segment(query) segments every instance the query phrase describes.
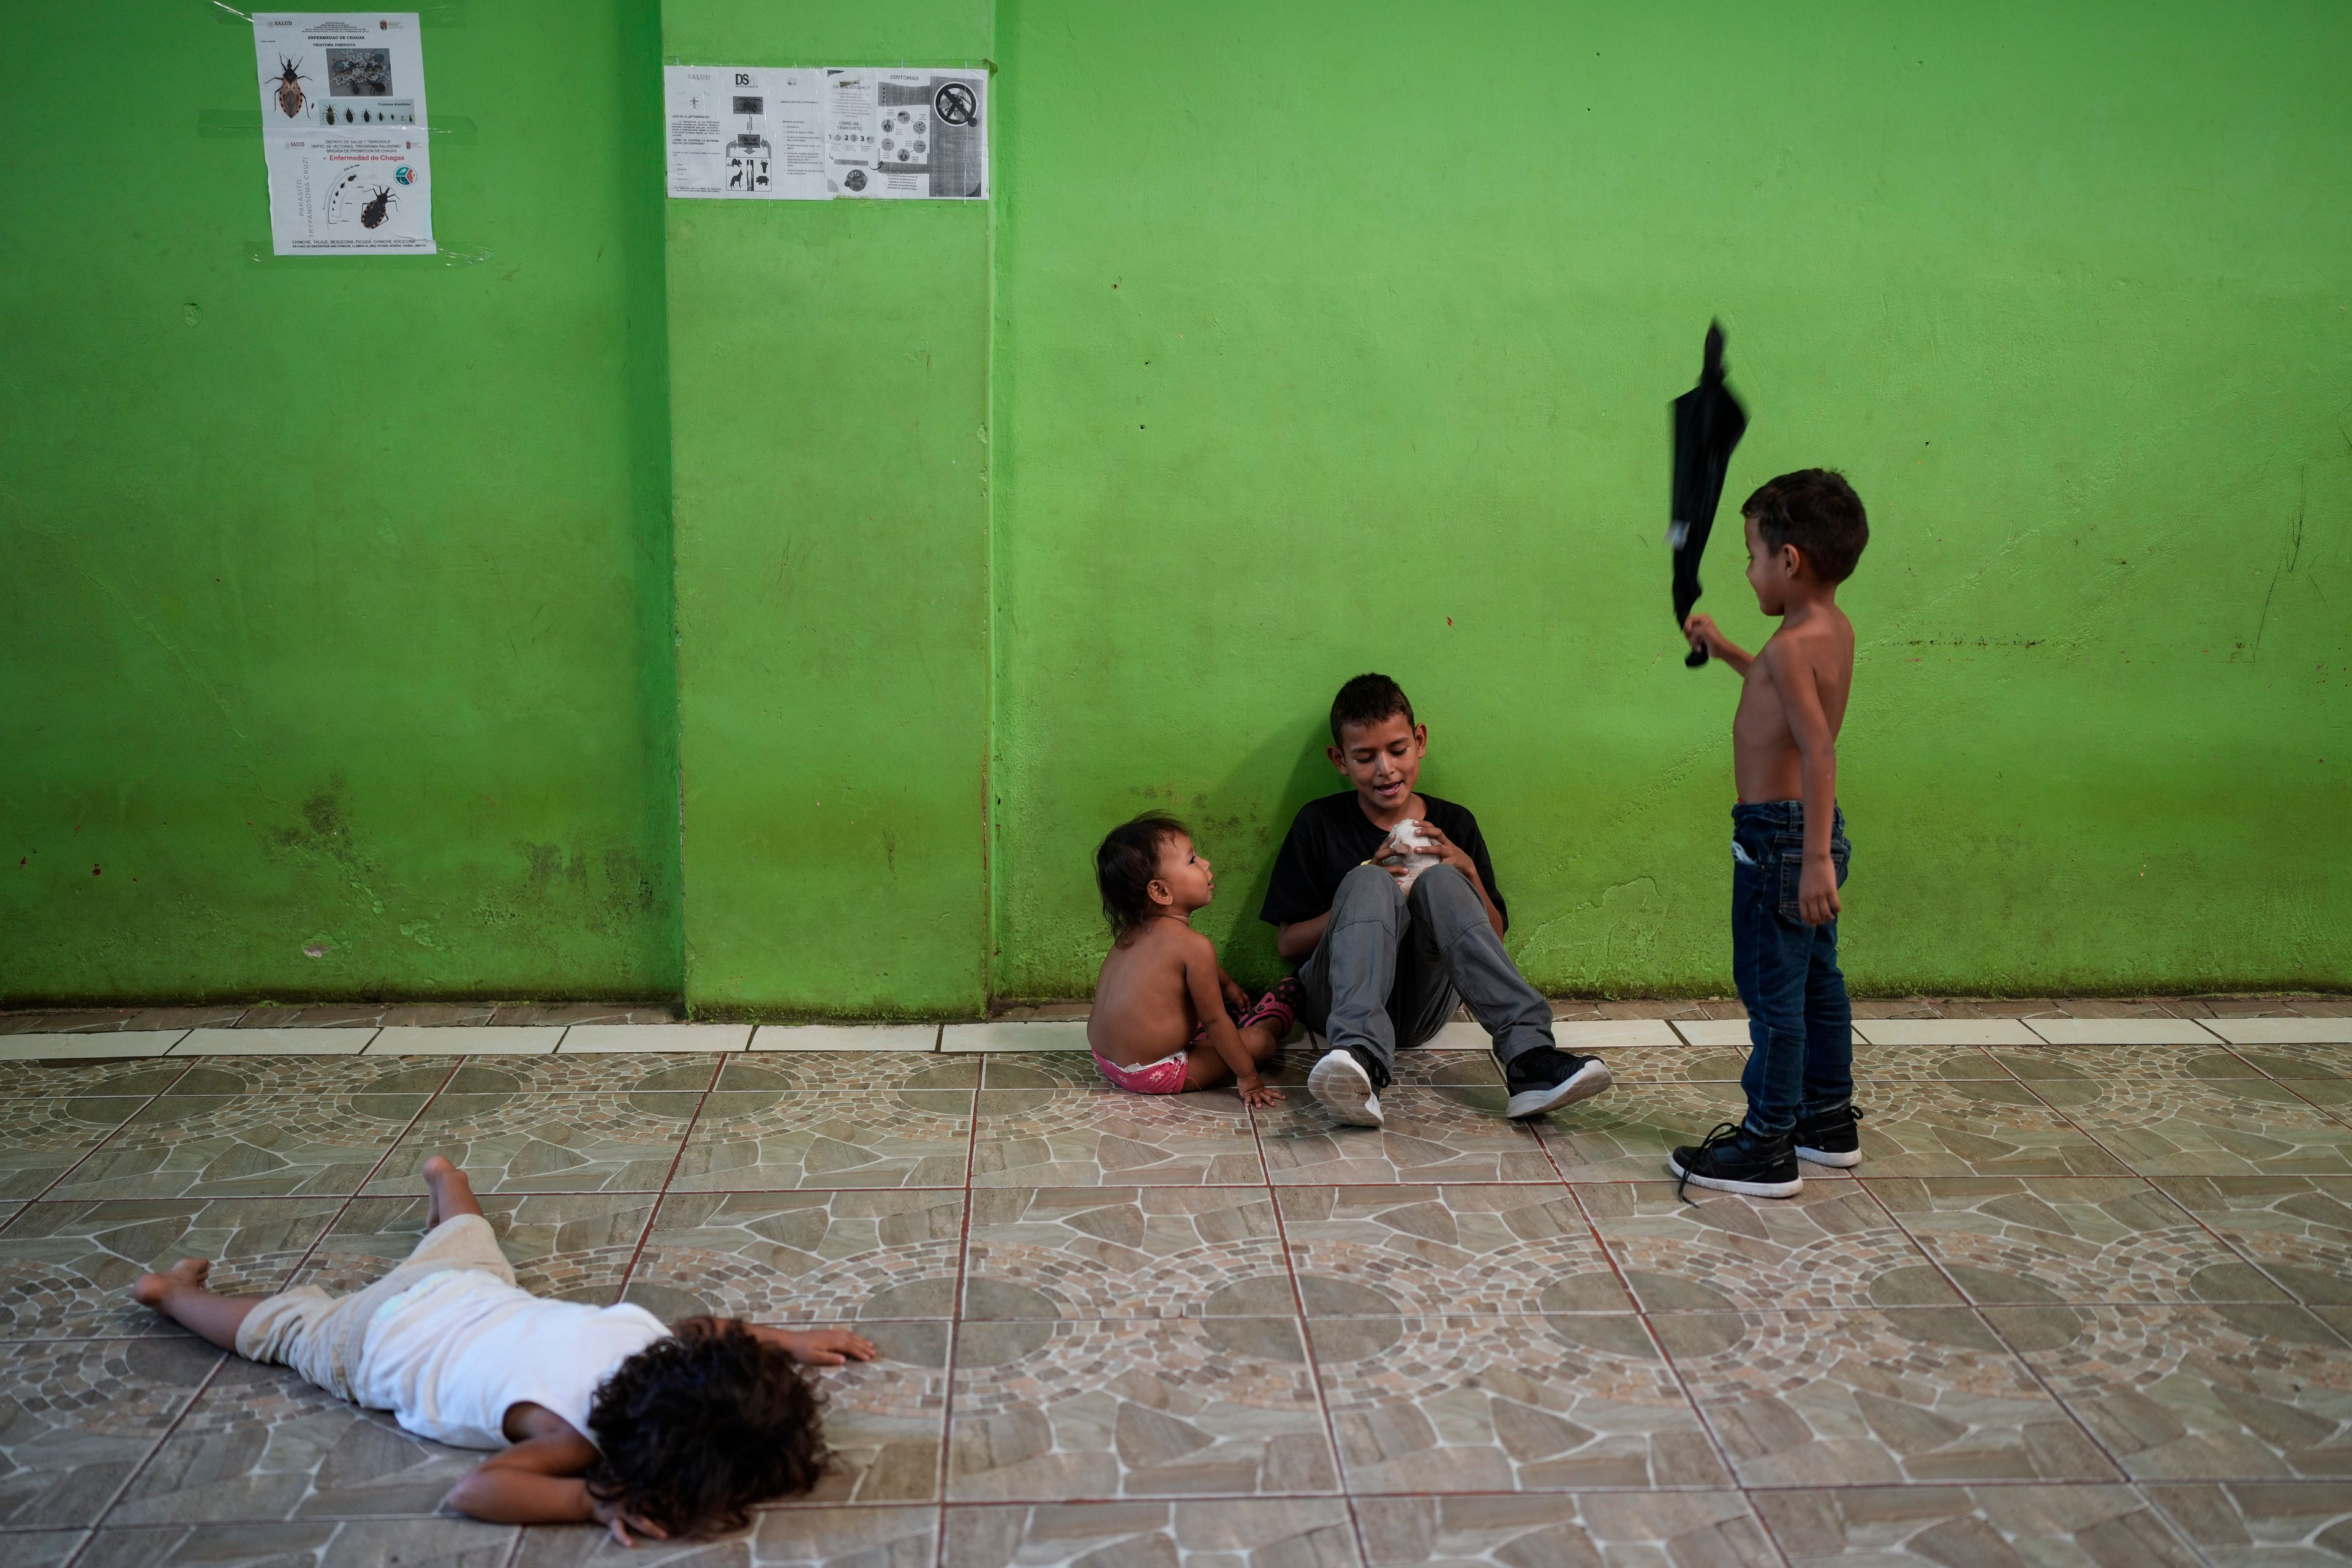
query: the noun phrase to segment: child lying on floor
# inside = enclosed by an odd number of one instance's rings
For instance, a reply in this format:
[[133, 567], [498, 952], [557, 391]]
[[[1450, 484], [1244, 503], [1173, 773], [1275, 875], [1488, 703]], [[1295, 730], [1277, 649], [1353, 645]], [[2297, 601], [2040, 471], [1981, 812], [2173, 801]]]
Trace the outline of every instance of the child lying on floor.
[[1100, 970], [1087, 1035], [1097, 1064], [1110, 1083], [1137, 1093], [1169, 1094], [1212, 1088], [1232, 1079], [1245, 1102], [1264, 1106], [1285, 1098], [1258, 1075], [1292, 1026], [1299, 994], [1297, 981], [1286, 978], [1255, 1002], [1219, 966], [1210, 939], [1190, 928], [1191, 916], [1214, 899], [1213, 871], [1181, 823], [1161, 813], [1148, 813], [1113, 830], [1097, 848], [1097, 883], [1115, 942]]
[[404, 1429], [454, 1447], [500, 1450], [458, 1481], [446, 1500], [460, 1512], [498, 1523], [597, 1521], [625, 1547], [634, 1532], [656, 1539], [740, 1529], [751, 1504], [811, 1489], [829, 1458], [818, 1429], [818, 1397], [793, 1363], [872, 1359], [875, 1346], [845, 1330], [788, 1331], [700, 1317], [667, 1328], [644, 1308], [538, 1300], [520, 1289], [465, 1175], [446, 1159], [435, 1155], [422, 1168], [429, 1196], [425, 1235], [409, 1258], [366, 1289], [339, 1298], [309, 1285], [265, 1298], [219, 1295], [205, 1288], [210, 1263], [192, 1258], [138, 1280], [132, 1295], [212, 1343], [254, 1361], [283, 1364], [342, 1399], [394, 1413]]

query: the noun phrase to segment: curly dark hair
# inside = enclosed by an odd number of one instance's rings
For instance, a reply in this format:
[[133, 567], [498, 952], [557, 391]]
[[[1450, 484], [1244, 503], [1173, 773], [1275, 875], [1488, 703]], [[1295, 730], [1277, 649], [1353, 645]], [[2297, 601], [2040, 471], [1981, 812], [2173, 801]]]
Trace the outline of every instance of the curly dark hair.
[[1096, 852], [1096, 873], [1103, 910], [1115, 942], [1123, 942], [1153, 915], [1148, 887], [1158, 875], [1158, 858], [1163, 844], [1177, 837], [1191, 837], [1183, 824], [1165, 812], [1148, 811], [1111, 830]]
[[597, 1390], [588, 1419], [600, 1454], [583, 1478], [591, 1495], [678, 1536], [706, 1535], [740, 1529], [754, 1503], [812, 1489], [832, 1458], [819, 1429], [821, 1397], [784, 1349], [761, 1342], [740, 1321], [693, 1319], [676, 1325], [673, 1334], [628, 1357]]

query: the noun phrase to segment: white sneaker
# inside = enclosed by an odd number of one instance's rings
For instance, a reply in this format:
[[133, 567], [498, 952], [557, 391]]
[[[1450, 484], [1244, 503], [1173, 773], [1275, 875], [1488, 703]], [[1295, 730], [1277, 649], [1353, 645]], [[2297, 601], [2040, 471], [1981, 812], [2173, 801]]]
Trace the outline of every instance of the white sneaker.
[[1350, 1050], [1335, 1047], [1318, 1059], [1308, 1074], [1307, 1088], [1312, 1097], [1343, 1124], [1379, 1128], [1385, 1123], [1370, 1076]]

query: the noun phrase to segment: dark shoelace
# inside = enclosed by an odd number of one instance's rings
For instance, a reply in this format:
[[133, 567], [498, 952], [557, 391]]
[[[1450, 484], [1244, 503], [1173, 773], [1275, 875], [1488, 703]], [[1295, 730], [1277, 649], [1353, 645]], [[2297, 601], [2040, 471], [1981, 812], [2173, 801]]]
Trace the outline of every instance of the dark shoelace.
[[1705, 1137], [1688, 1160], [1677, 1161], [1682, 1168], [1677, 1183], [1676, 1193], [1679, 1201], [1689, 1204], [1685, 1190], [1693, 1171], [1717, 1149], [1738, 1142], [1744, 1130], [1738, 1124], [1726, 1122], [1719, 1124]]

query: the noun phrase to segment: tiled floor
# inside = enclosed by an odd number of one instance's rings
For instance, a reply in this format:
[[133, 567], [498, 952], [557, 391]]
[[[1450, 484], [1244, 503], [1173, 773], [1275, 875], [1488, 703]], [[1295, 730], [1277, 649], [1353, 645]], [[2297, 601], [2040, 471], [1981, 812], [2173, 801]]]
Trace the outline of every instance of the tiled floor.
[[[738, 1541], [641, 1548], [636, 1559], [702, 1568], [1388, 1567], [1419, 1563], [1686, 1568], [1780, 1564], [2289, 1565], [2352, 1563], [2352, 1020], [2340, 1004], [2222, 1000], [2191, 1005], [1927, 1004], [1858, 1026], [1866, 1161], [1856, 1173], [1812, 1170], [1798, 1201], [1679, 1200], [1658, 1162], [1737, 1101], [1738, 1023], [1719, 1004], [1586, 1010], [1560, 1030], [1612, 1060], [1615, 1091], [1529, 1128], [1502, 1121], [1495, 1072], [1476, 1049], [1433, 1048], [1407, 1058], [1384, 1131], [1335, 1129], [1303, 1095], [1294, 1046], [1284, 1105], [1253, 1113], [1228, 1093], [1150, 1100], [1107, 1090], [1057, 1018], [863, 1031], [696, 1029], [627, 1010], [289, 1010], [0, 1018], [0, 1568], [378, 1567], [611, 1568], [616, 1551], [584, 1528], [511, 1530], [439, 1512], [446, 1488], [470, 1462], [269, 1370], [224, 1358], [126, 1302], [141, 1268], [204, 1254], [231, 1288], [356, 1287], [405, 1252], [423, 1226], [414, 1169], [436, 1149], [465, 1161], [525, 1283], [547, 1294], [795, 1322], [854, 1321], [886, 1351], [880, 1363], [822, 1373], [839, 1466], [810, 1500], [770, 1510]], [[366, 1036], [355, 1051], [225, 1054], [270, 1029]]]

